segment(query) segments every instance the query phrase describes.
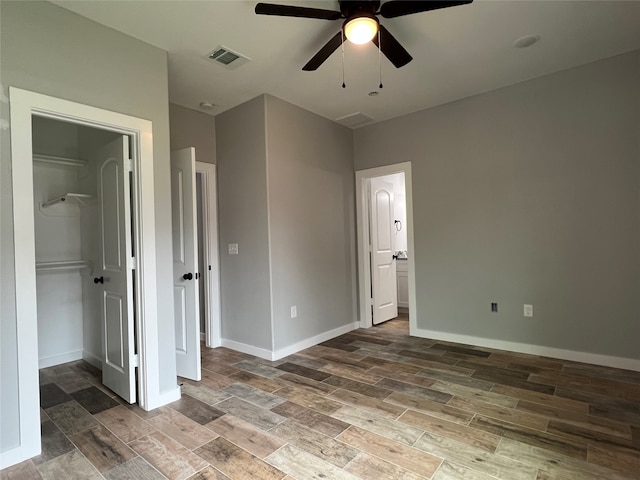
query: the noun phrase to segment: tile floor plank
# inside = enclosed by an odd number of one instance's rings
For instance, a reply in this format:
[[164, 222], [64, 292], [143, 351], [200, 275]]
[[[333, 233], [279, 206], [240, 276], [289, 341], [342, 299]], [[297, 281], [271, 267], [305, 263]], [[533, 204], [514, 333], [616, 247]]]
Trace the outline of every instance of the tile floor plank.
[[201, 458], [187, 449], [176, 441], [160, 432], [155, 432], [145, 436], [141, 437], [128, 444], [134, 450], [150, 464], [170, 480], [181, 480], [206, 467], [207, 463]]
[[346, 406], [332, 414], [333, 417], [366, 430], [386, 437], [397, 442], [407, 445], [413, 445], [418, 438], [422, 435], [423, 431], [417, 428], [406, 425], [399, 422], [395, 422], [383, 417], [365, 412], [359, 409], [348, 406]]
[[102, 425], [99, 425], [92, 428], [70, 436], [70, 439], [99, 472], [103, 473], [138, 456], [126, 445]]
[[293, 418], [299, 423], [319, 432], [334, 438], [350, 426], [349, 424], [309, 408], [288, 401], [272, 409], [273, 412], [288, 418]]
[[425, 477], [430, 478], [440, 465], [443, 460], [427, 452], [402, 444], [382, 436], [354, 426], [352, 426], [337, 437], [338, 439], [373, 456], [378, 457], [395, 465]]
[[232, 415], [228, 414], [207, 424], [207, 428], [251, 453], [257, 457], [263, 459], [285, 444], [284, 440], [270, 433], [266, 432], [243, 420]]
[[501, 437], [492, 433], [485, 432], [478, 429], [436, 418], [429, 415], [409, 410], [401, 416], [398, 420], [408, 425], [413, 426], [422, 430], [434, 432], [446, 437], [463, 442], [471, 446], [494, 452], [499, 442]]
[[192, 450], [214, 439], [217, 435], [206, 427], [184, 415], [168, 407], [163, 407], [160, 414], [146, 421], [158, 430], [180, 443], [187, 449]]
[[249, 453], [241, 448], [221, 437], [218, 438], [195, 450], [195, 453], [226, 475], [232, 479], [242, 479], [281, 480], [285, 475], [282, 471]]
[[69, 435], [88, 429], [98, 424], [94, 416], [90, 414], [75, 401], [74, 400], [45, 409], [47, 414], [62, 432]]
[[348, 464], [358, 454], [357, 450], [333, 438], [313, 430], [291, 419], [287, 419], [286, 421], [273, 428], [270, 433], [280, 438], [287, 443], [341, 468]]
[[365, 452], [360, 452], [344, 469], [363, 479], [390, 480], [424, 480], [427, 478], [416, 474]]
[[629, 480], [628, 478], [612, 470], [578, 459], [570, 457], [541, 448], [526, 444], [513, 440], [503, 438], [498, 446], [496, 453], [507, 458], [516, 458], [522, 463], [538, 469], [553, 478], [567, 478], [585, 480]]
[[89, 480], [101, 480], [102, 476], [88, 460], [77, 450], [73, 450], [37, 466], [38, 471], [44, 480], [78, 479]]
[[166, 480], [166, 477], [153, 467], [145, 460], [138, 456], [137, 457], [113, 468], [103, 473], [106, 480]]
[[107, 410], [100, 413], [95, 416], [96, 418], [119, 438], [127, 444], [136, 439], [142, 436], [147, 435], [155, 431], [155, 428], [124, 406], [119, 406], [112, 409]]
[[448, 461], [497, 478], [501, 480], [535, 480], [539, 469], [524, 464], [514, 459], [495, 454], [430, 432], [426, 432], [416, 443], [415, 447], [431, 454], [444, 458]]
[[358, 480], [358, 477], [338, 467], [311, 454], [299, 449], [292, 445], [287, 444], [283, 447], [272, 454], [266, 459], [269, 463], [283, 472], [297, 479], [312, 480], [324, 480], [328, 478], [334, 480]]

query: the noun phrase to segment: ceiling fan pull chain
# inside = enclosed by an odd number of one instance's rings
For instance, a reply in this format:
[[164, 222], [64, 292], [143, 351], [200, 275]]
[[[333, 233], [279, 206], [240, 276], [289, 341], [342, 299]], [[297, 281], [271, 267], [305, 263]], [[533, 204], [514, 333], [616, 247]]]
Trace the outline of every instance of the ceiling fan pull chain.
[[378, 28], [378, 33], [377, 31], [378, 36], [378, 40], [379, 58], [379, 79], [380, 83], [379, 84], [379, 88], [381, 89], [383, 88], [382, 77], [382, 73], [381, 52], [381, 43], [380, 28]]
[[342, 88], [346, 88], [345, 79], [345, 65], [344, 56], [345, 58], [344, 51], [344, 29], [341, 29], [341, 37], [342, 43], [341, 41], [342, 55]]

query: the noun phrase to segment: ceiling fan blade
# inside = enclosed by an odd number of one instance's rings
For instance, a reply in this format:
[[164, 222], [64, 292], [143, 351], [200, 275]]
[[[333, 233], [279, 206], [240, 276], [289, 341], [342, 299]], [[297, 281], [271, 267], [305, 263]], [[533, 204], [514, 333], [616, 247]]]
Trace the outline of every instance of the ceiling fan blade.
[[340, 31], [330, 39], [302, 69], [302, 70], [307, 71], [312, 71], [317, 69], [342, 43], [342, 31]]
[[[380, 39], [380, 49], [382, 52], [396, 68], [400, 68], [410, 62], [413, 58], [406, 50], [383, 25], [379, 25]], [[378, 36], [375, 36], [372, 41], [378, 47]]]
[[341, 18], [342, 16], [341, 12], [337, 11], [303, 7], [265, 3], [257, 3], [255, 9], [255, 13], [263, 15], [286, 16], [330, 20], [336, 20]]
[[385, 18], [390, 18], [412, 14], [428, 11], [451, 7], [472, 3], [473, 0], [450, 1], [428, 0], [421, 1], [391, 0], [383, 4], [380, 9], [380, 15]]

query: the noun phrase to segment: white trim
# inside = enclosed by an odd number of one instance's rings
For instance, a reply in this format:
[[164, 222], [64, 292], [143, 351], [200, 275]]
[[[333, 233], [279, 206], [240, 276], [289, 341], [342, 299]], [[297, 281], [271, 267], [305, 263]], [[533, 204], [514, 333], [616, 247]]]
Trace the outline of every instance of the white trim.
[[406, 208], [407, 251], [409, 302], [409, 315], [410, 335], [415, 335], [418, 313], [417, 309], [415, 279], [415, 256], [413, 228], [413, 214], [411, 161], [391, 165], [356, 171], [356, 205], [358, 268], [358, 292], [359, 320], [361, 328], [368, 328], [372, 326], [371, 309], [372, 302], [370, 297], [371, 287], [371, 278], [369, 264], [369, 245], [368, 240], [369, 224], [368, 179], [404, 172], [405, 180]]
[[211, 265], [211, 274], [204, 272], [200, 277], [205, 279], [205, 338], [206, 346], [212, 348], [222, 346], [221, 333], [220, 284], [220, 271], [217, 205], [217, 184], [216, 165], [202, 162], [196, 162], [196, 175], [202, 175], [202, 216], [203, 220], [205, 253], [203, 260], [205, 267]]
[[573, 361], [636, 371], [640, 371], [640, 359], [636, 359], [611, 356], [538, 345], [480, 337], [423, 329], [415, 329], [411, 334], [419, 337], [465, 344], [475, 346], [509, 351]]
[[[32, 103], [29, 97], [24, 97], [23, 92], [10, 88], [11, 152], [15, 272], [17, 365], [18, 376], [19, 428], [20, 445], [18, 462], [39, 454], [41, 450], [39, 417], [40, 413], [38, 369], [38, 355], [35, 254], [34, 212], [33, 195], [33, 168], [31, 135]], [[28, 190], [23, 191], [26, 185]]]
[[38, 368], [40, 369], [62, 364], [74, 361], [83, 359], [83, 350], [76, 350], [68, 352], [54, 355], [46, 357], [39, 358], [38, 363]]
[[282, 358], [318, 344], [329, 340], [359, 328], [359, 322], [354, 322], [348, 324], [303, 340], [291, 345], [272, 352], [272, 356], [271, 360], [278, 360]]
[[251, 355], [268, 360], [272, 360], [272, 352], [269, 350], [257, 347], [232, 340], [222, 338], [222, 346], [230, 349]]
[[181, 398], [181, 392], [180, 385], [173, 389], [165, 392], [162, 392], [158, 395], [154, 396], [153, 403], [149, 403], [148, 406], [147, 411], [155, 409], [176, 401]]
[[354, 322], [311, 337], [275, 351], [271, 351], [261, 348], [227, 339], [222, 339], [222, 346], [234, 350], [268, 360], [273, 361], [278, 360], [287, 356], [349, 332], [361, 327], [358, 322]]
[[25, 444], [0, 452], [0, 470], [4, 469], [11, 466], [21, 462], [28, 458], [29, 458], [40, 453], [39, 449], [37, 453], [33, 454], [30, 450], [26, 449]]
[[33, 194], [32, 116], [36, 115], [128, 135], [133, 139], [134, 202], [137, 262], [136, 291], [138, 317], [138, 348], [140, 363], [138, 379], [139, 404], [143, 408], [159, 404], [159, 363], [157, 317], [154, 180], [153, 169], [153, 134], [151, 121], [15, 88], [9, 86], [11, 126], [11, 156], [16, 300], [17, 355], [20, 447], [18, 461], [40, 454], [40, 425], [38, 377], [36, 287], [35, 276], [35, 248]]
[[267, 95], [265, 93], [263, 97], [264, 116], [265, 166], [266, 199], [267, 223], [267, 247], [268, 251], [269, 297], [270, 304], [269, 306], [270, 324], [271, 346], [271, 351], [275, 351], [275, 321], [274, 304], [273, 281], [272, 241], [271, 222], [270, 182], [269, 151], [269, 129], [268, 112], [269, 104]]

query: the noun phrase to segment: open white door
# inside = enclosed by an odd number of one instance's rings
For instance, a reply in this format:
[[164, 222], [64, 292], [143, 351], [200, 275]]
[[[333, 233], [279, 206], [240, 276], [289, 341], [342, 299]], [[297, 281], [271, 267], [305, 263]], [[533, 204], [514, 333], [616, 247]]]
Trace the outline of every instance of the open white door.
[[173, 225], [174, 295], [174, 310], [176, 345], [176, 369], [179, 376], [199, 381], [201, 376], [199, 302], [197, 244], [197, 235], [195, 171], [195, 148], [187, 148], [171, 153], [172, 221]]
[[130, 173], [129, 140], [127, 136], [123, 136], [106, 145], [99, 153], [97, 166], [99, 207], [100, 245], [94, 272], [94, 284], [100, 289], [102, 328], [102, 370], [103, 384], [130, 403], [136, 402], [136, 384], [135, 369], [137, 362], [135, 355], [135, 336], [133, 290], [133, 280], [134, 260], [131, 246]]
[[373, 318], [373, 324], [378, 324], [387, 320], [397, 317], [397, 307], [396, 266], [394, 256], [394, 205], [393, 184], [373, 177], [370, 181], [370, 216], [371, 266]]

